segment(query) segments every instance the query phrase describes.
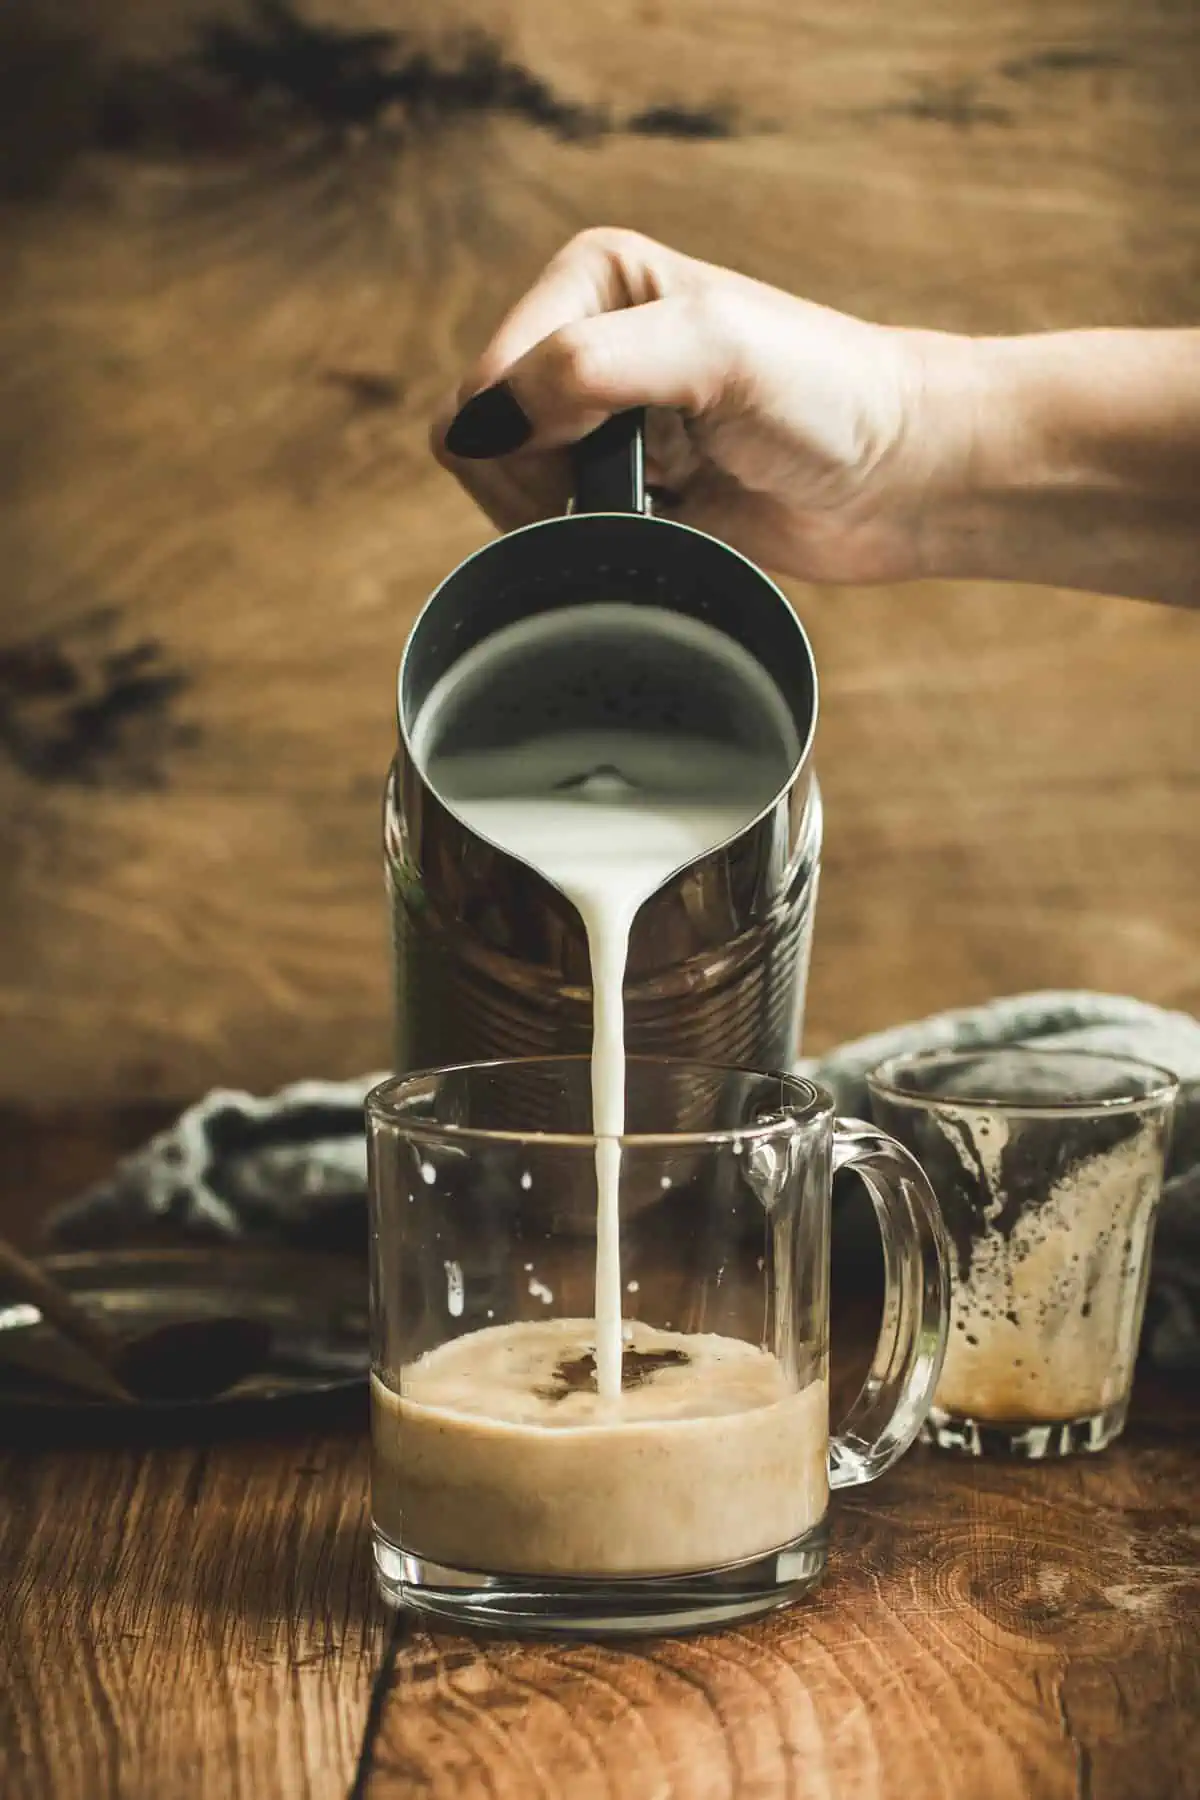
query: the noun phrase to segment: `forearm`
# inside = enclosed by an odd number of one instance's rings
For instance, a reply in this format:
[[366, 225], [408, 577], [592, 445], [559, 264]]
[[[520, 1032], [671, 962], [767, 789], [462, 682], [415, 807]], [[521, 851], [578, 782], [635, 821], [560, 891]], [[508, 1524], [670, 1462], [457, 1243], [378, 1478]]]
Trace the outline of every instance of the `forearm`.
[[1087, 331], [957, 343], [947, 354], [946, 433], [956, 442], [943, 490], [928, 506], [922, 556], [929, 574], [1030, 581], [1200, 606], [1200, 330], [1184, 331]]

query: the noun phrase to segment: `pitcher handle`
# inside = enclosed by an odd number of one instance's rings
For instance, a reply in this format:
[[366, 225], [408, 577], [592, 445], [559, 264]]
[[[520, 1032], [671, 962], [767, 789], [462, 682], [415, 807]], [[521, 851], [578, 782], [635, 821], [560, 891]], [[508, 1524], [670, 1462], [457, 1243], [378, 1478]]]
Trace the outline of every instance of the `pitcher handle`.
[[926, 1418], [942, 1367], [949, 1329], [950, 1247], [934, 1192], [921, 1166], [898, 1142], [865, 1122], [847, 1118], [836, 1121], [833, 1145], [833, 1173], [852, 1168], [864, 1182], [871, 1197], [883, 1243], [885, 1278], [883, 1321], [871, 1366], [860, 1392], [837, 1433], [830, 1438], [830, 1486], [836, 1490], [876, 1480], [911, 1446]]
[[644, 436], [645, 409], [637, 408], [614, 415], [573, 447], [575, 493], [571, 510], [576, 513], [646, 513]]

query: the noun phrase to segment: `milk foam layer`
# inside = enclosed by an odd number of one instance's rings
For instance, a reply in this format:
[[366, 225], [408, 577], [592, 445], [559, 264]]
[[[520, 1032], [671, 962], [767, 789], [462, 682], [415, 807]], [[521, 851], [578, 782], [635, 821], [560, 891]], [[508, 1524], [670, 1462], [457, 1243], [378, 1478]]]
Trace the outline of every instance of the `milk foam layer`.
[[634, 1327], [627, 1382], [640, 1361], [647, 1373], [612, 1402], [564, 1377], [587, 1363], [596, 1340], [593, 1321], [555, 1320], [485, 1328], [444, 1344], [401, 1371], [399, 1395], [373, 1377], [372, 1499], [375, 1522], [384, 1536], [407, 1551], [451, 1567], [517, 1574], [635, 1576], [705, 1570], [763, 1555], [805, 1535], [823, 1519], [827, 1503], [828, 1396], [824, 1379], [794, 1391], [776, 1357], [738, 1339]]

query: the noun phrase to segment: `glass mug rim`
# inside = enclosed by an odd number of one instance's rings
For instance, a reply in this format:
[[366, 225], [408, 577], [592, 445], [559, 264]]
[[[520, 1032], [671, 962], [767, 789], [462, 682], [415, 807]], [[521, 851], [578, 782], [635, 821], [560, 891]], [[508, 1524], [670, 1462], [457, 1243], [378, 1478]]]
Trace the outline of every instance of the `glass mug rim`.
[[432, 1067], [386, 1078], [367, 1093], [364, 1104], [369, 1119], [399, 1129], [415, 1140], [452, 1141], [465, 1145], [535, 1144], [594, 1153], [598, 1141], [616, 1142], [625, 1150], [753, 1145], [827, 1116], [835, 1117], [835, 1099], [827, 1090], [807, 1078], [773, 1070], [687, 1058], [638, 1054], [626, 1056], [627, 1071], [645, 1068], [664, 1069], [713, 1077], [743, 1076], [749, 1079], [778, 1081], [789, 1096], [769, 1119], [754, 1124], [718, 1129], [606, 1134], [483, 1127], [419, 1118], [404, 1111], [401, 1101], [406, 1092], [447, 1076], [485, 1074], [489, 1071], [576, 1069], [591, 1071], [591, 1053], [486, 1059]]
[[[1171, 1071], [1144, 1058], [1119, 1052], [1040, 1044], [1035, 1040], [1025, 1043], [953, 1048], [949, 1047], [900, 1052], [884, 1059], [863, 1076], [871, 1095], [895, 1105], [932, 1110], [951, 1107], [966, 1113], [998, 1113], [1031, 1118], [1054, 1119], [1066, 1116], [1112, 1116], [1175, 1103], [1180, 1087], [1179, 1078]], [[906, 1077], [937, 1066], [951, 1073], [956, 1066], [977, 1064], [990, 1058], [1040, 1059], [1052, 1062], [1086, 1062], [1098, 1071], [1103, 1065], [1115, 1073], [1131, 1076], [1128, 1092], [1112, 1096], [1062, 1094], [1061, 1098], [1038, 1100], [1011, 1095], [960, 1095], [952, 1089], [929, 1093], [903, 1084]], [[1138, 1076], [1152, 1078], [1152, 1084], [1135, 1093], [1132, 1086]]]

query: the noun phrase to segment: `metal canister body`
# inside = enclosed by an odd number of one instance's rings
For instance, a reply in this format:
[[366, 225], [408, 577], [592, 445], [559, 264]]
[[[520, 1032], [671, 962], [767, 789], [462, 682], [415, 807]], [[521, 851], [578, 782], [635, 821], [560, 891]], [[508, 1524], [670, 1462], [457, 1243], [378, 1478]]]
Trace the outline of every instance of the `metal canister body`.
[[[395, 973], [395, 1064], [400, 1071], [470, 1060], [588, 1051], [593, 1028], [590, 964], [584, 923], [567, 897], [538, 872], [474, 832], [430, 781], [418, 722], [427, 703], [472, 653], [509, 628], [584, 622], [618, 598], [629, 618], [674, 615], [681, 633], [718, 640], [760, 679], [758, 702], [718, 676], [694, 704], [688, 679], [681, 677], [666, 713], [694, 731], [741, 708], [747, 742], [773, 705], [787, 730], [786, 777], [770, 803], [738, 834], [677, 872], [643, 904], [633, 923], [625, 978], [626, 1042], [628, 1051], [771, 1069], [790, 1067], [799, 1049], [820, 860], [821, 804], [812, 764], [818, 690], [811, 647], [784, 594], [746, 558], [703, 533], [647, 515], [643, 498], [640, 426], [618, 419], [584, 448], [574, 514], [507, 534], [468, 559], [440, 585], [414, 627], [401, 665], [398, 698], [399, 748], [387, 781], [384, 829]], [[624, 644], [609, 637], [610, 687], [625, 682]], [[522, 712], [518, 695], [495, 726], [500, 733]], [[465, 704], [466, 734], [481, 732]]]
[[[385, 804], [385, 858], [392, 936], [396, 1068], [407, 1070], [469, 1060], [587, 1052], [591, 1042], [592, 998], [587, 942], [581, 921], [564, 897], [526, 866], [470, 833], [429, 788], [402, 752], [389, 773]], [[807, 769], [785, 797], [734, 841], [681, 871], [641, 909], [632, 930], [625, 993], [627, 1051], [762, 1068], [787, 1069], [799, 1051], [819, 870], [822, 807], [815, 777]]]

